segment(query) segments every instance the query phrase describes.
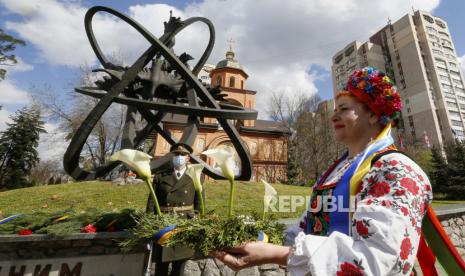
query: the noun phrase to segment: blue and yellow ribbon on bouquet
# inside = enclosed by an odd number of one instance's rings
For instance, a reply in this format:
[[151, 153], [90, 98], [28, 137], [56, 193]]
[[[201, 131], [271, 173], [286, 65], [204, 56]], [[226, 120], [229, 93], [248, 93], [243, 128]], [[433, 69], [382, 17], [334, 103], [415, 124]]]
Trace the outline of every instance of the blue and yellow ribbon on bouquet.
[[269, 239], [268, 235], [262, 231], [261, 231], [258, 236], [258, 241], [265, 242], [263, 243], [268, 243]]
[[176, 226], [175, 224], [164, 228], [157, 232], [153, 237], [154, 239], [159, 245], [163, 246], [170, 237], [177, 232], [176, 230]]

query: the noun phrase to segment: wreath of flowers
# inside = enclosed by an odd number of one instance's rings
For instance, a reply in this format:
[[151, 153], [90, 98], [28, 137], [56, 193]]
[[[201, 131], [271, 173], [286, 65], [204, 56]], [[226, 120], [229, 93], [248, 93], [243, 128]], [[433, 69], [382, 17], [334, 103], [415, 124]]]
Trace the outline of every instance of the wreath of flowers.
[[360, 70], [355, 70], [349, 77], [345, 90], [348, 91], [368, 106], [378, 117], [383, 125], [390, 123], [399, 117], [402, 106], [400, 97], [390, 78], [382, 72], [372, 67], [366, 67]]

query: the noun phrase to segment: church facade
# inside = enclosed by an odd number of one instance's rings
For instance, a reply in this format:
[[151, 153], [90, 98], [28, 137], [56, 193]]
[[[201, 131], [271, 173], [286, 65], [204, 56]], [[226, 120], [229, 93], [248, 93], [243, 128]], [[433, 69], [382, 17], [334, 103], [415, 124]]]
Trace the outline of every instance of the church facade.
[[[238, 120], [234, 123], [252, 159], [253, 169], [251, 181], [259, 181], [263, 179], [269, 182], [287, 182], [287, 175], [288, 147], [287, 142], [290, 134], [278, 121], [258, 120]], [[256, 91], [246, 89], [247, 74], [236, 59], [233, 51], [229, 49], [226, 53], [226, 59], [220, 61], [216, 66], [206, 65], [199, 75], [199, 79], [205, 83], [211, 82], [212, 87], [219, 85], [223, 94], [228, 94], [225, 98], [229, 103], [251, 109], [255, 108], [255, 101]], [[214, 118], [203, 118], [200, 123], [199, 132], [193, 145], [194, 154], [198, 155], [207, 149], [222, 148], [230, 149], [232, 144], [228, 137]], [[187, 121], [187, 116], [168, 114], [162, 121], [164, 129], [169, 131], [176, 139], [180, 138]], [[169, 151], [170, 145], [158, 133], [154, 138], [153, 154], [155, 158], [163, 156]], [[216, 168], [214, 161], [209, 158], [204, 160]], [[236, 167], [240, 167], [240, 161], [236, 153]]]

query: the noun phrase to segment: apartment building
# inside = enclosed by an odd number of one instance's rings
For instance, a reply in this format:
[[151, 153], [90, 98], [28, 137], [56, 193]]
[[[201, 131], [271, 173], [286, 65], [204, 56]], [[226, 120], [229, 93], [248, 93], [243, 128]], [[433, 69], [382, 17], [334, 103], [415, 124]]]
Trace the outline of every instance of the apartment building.
[[384, 71], [393, 79], [403, 100], [402, 118], [399, 128], [399, 132], [409, 143], [423, 143], [427, 139], [433, 145], [441, 146], [446, 142], [456, 139], [465, 140], [465, 100], [464, 79], [447, 24], [444, 20], [423, 11], [416, 11], [413, 15], [407, 14], [394, 23], [390, 22], [380, 30], [369, 38], [369, 42], [361, 43], [356, 41], [351, 43], [334, 55], [332, 68], [334, 93], [338, 91], [341, 85], [353, 69], [369, 65]]

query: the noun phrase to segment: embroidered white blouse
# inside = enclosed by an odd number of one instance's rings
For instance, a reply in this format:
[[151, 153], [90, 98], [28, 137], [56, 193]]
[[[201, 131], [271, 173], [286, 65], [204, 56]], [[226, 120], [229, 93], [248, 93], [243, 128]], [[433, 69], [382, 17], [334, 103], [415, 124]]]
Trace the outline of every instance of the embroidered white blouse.
[[[286, 242], [292, 244], [293, 239], [295, 246], [295, 251], [288, 258], [288, 271], [293, 275], [405, 275], [411, 272], [416, 257], [421, 231], [421, 223], [426, 207], [432, 200], [431, 186], [425, 172], [413, 161], [401, 153], [392, 153], [383, 156], [374, 164], [362, 181], [362, 189], [356, 196], [356, 207], [352, 220], [352, 231], [350, 236], [339, 232], [334, 232], [328, 236], [305, 235], [302, 228], [295, 226], [287, 232]], [[306, 220], [307, 211], [300, 220]]]

